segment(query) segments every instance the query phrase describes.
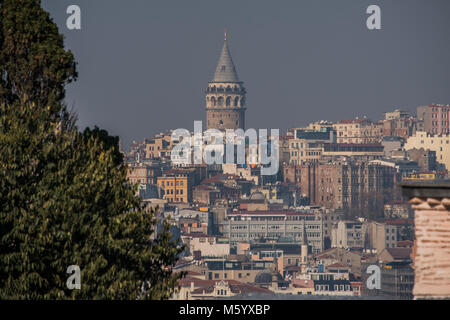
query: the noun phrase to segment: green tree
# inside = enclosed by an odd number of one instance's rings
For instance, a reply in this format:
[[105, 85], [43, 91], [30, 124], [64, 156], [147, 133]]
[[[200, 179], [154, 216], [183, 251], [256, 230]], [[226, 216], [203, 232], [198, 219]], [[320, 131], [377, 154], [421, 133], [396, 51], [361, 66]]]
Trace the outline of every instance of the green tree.
[[[143, 209], [136, 194], [136, 187], [128, 184], [126, 178], [126, 167], [118, 153], [118, 139], [99, 129], [78, 131], [72, 118], [63, 103], [65, 85], [76, 79], [76, 65], [71, 53], [64, 50], [63, 39], [47, 13], [43, 11], [38, 0], [0, 0], [0, 254], [0, 299], [167, 299], [175, 289], [180, 275], [171, 272], [183, 248], [171, 238], [168, 224], [163, 220], [161, 233], [155, 235], [157, 219], [154, 213]], [[69, 290], [66, 285], [67, 269], [71, 264], [81, 267], [81, 290]]]

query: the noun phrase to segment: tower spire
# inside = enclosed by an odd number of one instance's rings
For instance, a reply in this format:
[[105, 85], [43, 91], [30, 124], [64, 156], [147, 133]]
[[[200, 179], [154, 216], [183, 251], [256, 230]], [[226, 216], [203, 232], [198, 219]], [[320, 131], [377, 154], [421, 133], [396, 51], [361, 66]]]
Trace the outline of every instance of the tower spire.
[[213, 82], [237, 82], [239, 81], [235, 67], [233, 62], [231, 56], [228, 46], [227, 36], [227, 32], [225, 29], [224, 36], [224, 42], [222, 50], [219, 59], [213, 79]]

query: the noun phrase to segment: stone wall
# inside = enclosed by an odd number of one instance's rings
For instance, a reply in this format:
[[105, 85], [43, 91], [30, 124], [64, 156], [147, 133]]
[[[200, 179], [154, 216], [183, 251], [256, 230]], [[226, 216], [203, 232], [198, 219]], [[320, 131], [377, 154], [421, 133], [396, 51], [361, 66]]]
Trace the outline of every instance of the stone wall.
[[410, 203], [415, 211], [414, 217], [415, 223], [415, 232], [416, 240], [413, 252], [414, 257], [415, 281], [413, 293], [415, 299], [429, 299], [450, 298], [450, 181], [445, 182], [425, 183], [411, 183], [402, 185], [404, 194], [410, 198]]

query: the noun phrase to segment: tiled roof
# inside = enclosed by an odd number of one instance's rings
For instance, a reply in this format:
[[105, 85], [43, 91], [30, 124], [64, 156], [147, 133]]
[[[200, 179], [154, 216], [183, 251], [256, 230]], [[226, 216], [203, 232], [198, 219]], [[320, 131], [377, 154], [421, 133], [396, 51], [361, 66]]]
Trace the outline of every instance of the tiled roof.
[[389, 253], [394, 259], [409, 259], [411, 254], [411, 248], [400, 248], [396, 247], [398, 248], [388, 248], [386, 249]]
[[[272, 291], [252, 285], [234, 280], [224, 280], [229, 286], [232, 293], [237, 294], [257, 293], [268, 294], [272, 294]], [[198, 282], [200, 281], [195, 282], [195, 287], [199, 284], [204, 284], [192, 291], [192, 295], [199, 294], [203, 294], [203, 292], [208, 293], [212, 293], [216, 284], [219, 281], [209, 280], [199, 280], [204, 282]]]
[[303, 279], [295, 279], [291, 281], [294, 288], [314, 288], [314, 282], [313, 280]]

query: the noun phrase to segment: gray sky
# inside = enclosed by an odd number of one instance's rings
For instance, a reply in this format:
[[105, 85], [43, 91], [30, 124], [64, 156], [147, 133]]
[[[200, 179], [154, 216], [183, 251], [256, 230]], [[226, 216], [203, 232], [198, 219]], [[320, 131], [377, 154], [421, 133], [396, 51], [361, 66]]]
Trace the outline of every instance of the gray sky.
[[[224, 28], [228, 30], [231, 52], [240, 80], [244, 81], [247, 92], [246, 127], [284, 129], [323, 119], [335, 121], [366, 115], [373, 120], [380, 119], [383, 113], [397, 107], [414, 112], [417, 106], [432, 103], [450, 104], [450, 1], [446, 0], [275, 0], [119, 0], [42, 0], [43, 7], [50, 13], [66, 38], [66, 46], [74, 52], [78, 64], [79, 80], [68, 87], [66, 103], [70, 106], [74, 105], [79, 117], [79, 127], [97, 125], [122, 138], [124, 145], [170, 128], [193, 128], [193, 121], [205, 119], [204, 89], [212, 78], [222, 46]], [[374, 3], [381, 7], [382, 30], [371, 31], [366, 28], [366, 7]], [[73, 3], [81, 7], [82, 30], [67, 30], [66, 25], [66, 8]]]

